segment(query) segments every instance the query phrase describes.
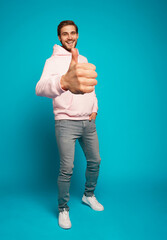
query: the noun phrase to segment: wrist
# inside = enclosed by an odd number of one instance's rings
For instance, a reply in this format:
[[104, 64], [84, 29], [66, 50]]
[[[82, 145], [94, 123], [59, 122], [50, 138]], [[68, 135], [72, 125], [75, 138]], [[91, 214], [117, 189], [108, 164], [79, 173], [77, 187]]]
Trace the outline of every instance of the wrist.
[[60, 80], [60, 84], [62, 89], [66, 91], [68, 90], [66, 80], [65, 75], [62, 75], [62, 76]]

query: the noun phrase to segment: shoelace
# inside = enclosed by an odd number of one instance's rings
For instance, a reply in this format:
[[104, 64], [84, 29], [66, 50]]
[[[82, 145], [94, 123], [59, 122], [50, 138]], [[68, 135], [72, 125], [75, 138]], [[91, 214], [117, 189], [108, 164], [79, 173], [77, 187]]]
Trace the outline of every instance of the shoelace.
[[94, 194], [91, 198], [97, 203], [95, 204], [99, 204], [99, 203], [96, 198]]

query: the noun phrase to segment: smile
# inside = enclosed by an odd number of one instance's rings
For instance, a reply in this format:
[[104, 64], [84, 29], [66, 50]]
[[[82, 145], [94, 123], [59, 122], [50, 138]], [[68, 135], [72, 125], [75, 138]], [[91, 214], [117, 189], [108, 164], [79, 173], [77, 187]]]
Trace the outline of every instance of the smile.
[[69, 41], [71, 42], [67, 42], [67, 44], [73, 44], [74, 41]]

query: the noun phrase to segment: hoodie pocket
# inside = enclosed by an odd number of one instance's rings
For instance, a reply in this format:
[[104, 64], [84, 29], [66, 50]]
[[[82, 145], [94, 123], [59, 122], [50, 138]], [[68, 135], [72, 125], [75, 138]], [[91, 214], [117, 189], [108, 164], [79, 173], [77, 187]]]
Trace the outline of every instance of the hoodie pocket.
[[53, 102], [54, 108], [64, 109], [68, 109], [71, 105], [73, 100], [73, 96], [71, 92], [69, 91], [67, 91], [61, 94], [61, 95], [56, 97]]

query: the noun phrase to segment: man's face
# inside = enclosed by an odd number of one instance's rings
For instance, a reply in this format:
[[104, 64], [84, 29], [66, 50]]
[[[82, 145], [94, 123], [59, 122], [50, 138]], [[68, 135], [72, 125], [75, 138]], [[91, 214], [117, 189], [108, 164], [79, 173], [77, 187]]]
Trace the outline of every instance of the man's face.
[[63, 27], [62, 26], [60, 36], [58, 36], [59, 39], [62, 44], [62, 48], [63, 46], [67, 51], [71, 51], [71, 49], [76, 47], [77, 43], [78, 35], [76, 32], [76, 30], [75, 26], [71, 25], [68, 25]]

